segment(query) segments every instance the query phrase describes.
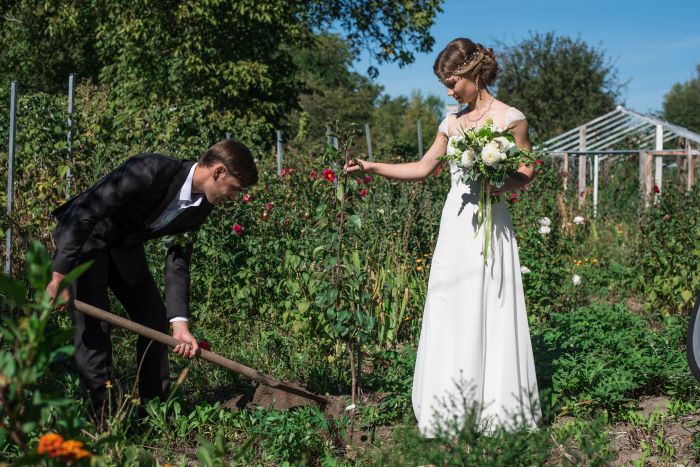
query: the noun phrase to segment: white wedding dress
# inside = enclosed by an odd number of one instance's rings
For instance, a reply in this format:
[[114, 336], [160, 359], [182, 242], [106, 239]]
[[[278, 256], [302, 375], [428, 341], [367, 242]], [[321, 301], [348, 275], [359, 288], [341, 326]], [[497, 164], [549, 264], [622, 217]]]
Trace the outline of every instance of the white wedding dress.
[[[493, 228], [486, 267], [482, 255], [485, 224], [475, 237], [480, 187], [478, 182], [463, 184], [455, 173], [456, 167], [451, 165], [451, 187], [443, 208], [438, 238], [432, 260], [413, 383], [412, 402], [419, 429], [425, 437], [434, 437], [440, 430], [450, 433], [465, 420], [465, 413], [471, 413], [474, 418], [466, 418], [477, 424], [477, 429], [488, 433], [498, 427], [513, 429], [515, 425], [531, 429], [536, 427], [541, 418], [535, 369], [526, 311], [517, 244], [511, 219], [505, 204], [492, 204]], [[512, 106], [506, 110], [490, 112], [495, 125], [502, 128], [526, 117]], [[451, 138], [459, 134], [459, 124], [470, 123], [454, 114], [442, 121], [439, 131]], [[473, 407], [475, 411], [466, 412], [465, 407]]]

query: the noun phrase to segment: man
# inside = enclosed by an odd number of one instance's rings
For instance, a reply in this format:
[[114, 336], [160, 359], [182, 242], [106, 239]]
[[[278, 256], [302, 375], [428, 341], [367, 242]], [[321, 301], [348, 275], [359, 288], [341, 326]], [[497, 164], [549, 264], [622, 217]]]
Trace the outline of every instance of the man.
[[[241, 143], [228, 139], [215, 144], [200, 156], [198, 162], [180, 160], [157, 154], [143, 154], [132, 157], [93, 186], [54, 211], [59, 223], [53, 233], [56, 249], [52, 269], [52, 278], [47, 289], [52, 298], [56, 298], [61, 281], [72, 268], [88, 261], [94, 262], [71, 288], [61, 291], [65, 310], [73, 298], [103, 309], [109, 309], [107, 291], [109, 287], [134, 321], [162, 332], [167, 332], [170, 321], [173, 337], [185, 342], [174, 349], [180, 355], [192, 357], [198, 352], [197, 340], [190, 333], [187, 320], [189, 301], [189, 268], [193, 238], [215, 204], [235, 199], [241, 191], [257, 182], [257, 169], [249, 149]], [[111, 357], [110, 326], [106, 323], [73, 310], [75, 333], [76, 360], [82, 387], [92, 402], [94, 415], [99, 415], [109, 398], [106, 386], [110, 376]], [[137, 343], [137, 359], [140, 397], [145, 400], [157, 397], [164, 399], [169, 389], [169, 375], [167, 347], [140, 336]], [[173, 243], [167, 251], [165, 270], [165, 305], [148, 267], [143, 243], [149, 239], [178, 234], [183, 241]]]

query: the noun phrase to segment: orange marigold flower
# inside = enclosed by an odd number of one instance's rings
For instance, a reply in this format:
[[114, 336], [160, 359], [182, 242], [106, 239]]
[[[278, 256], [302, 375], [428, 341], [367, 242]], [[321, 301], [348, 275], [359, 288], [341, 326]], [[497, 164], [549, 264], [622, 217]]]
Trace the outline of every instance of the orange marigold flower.
[[80, 449], [76, 451], [74, 455], [76, 460], [80, 460], [80, 459], [89, 457], [93, 454], [92, 453], [84, 449]]
[[63, 442], [59, 449], [55, 451], [51, 457], [60, 457], [66, 460], [78, 460], [92, 455], [90, 452], [83, 448], [83, 444], [81, 441], [73, 440], [69, 440]]
[[56, 452], [59, 451], [63, 443], [63, 437], [55, 433], [50, 432], [45, 434], [40, 437], [37, 449], [38, 454], [42, 455], [47, 454], [52, 457], [56, 457], [57, 456]]

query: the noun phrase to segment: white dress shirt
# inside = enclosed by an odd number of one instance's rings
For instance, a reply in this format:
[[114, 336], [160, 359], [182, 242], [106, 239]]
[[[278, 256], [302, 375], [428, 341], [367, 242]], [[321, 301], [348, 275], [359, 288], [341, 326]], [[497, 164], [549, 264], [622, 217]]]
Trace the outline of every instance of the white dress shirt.
[[[198, 163], [195, 163], [190, 170], [188, 176], [180, 190], [179, 195], [174, 198], [156, 220], [151, 225], [151, 229], [156, 230], [161, 229], [167, 225], [186, 209], [190, 207], [195, 207], [200, 205], [205, 195], [199, 194], [192, 195], [192, 188], [193, 176]], [[170, 319], [171, 323], [177, 321], [189, 321], [184, 317], [175, 317]]]

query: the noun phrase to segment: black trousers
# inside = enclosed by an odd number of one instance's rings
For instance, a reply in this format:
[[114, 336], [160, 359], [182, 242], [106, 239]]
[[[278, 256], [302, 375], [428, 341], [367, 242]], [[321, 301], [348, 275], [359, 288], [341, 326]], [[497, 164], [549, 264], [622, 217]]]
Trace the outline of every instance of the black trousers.
[[[136, 285], [130, 285], [115, 266], [108, 251], [96, 251], [84, 256], [83, 261], [94, 260], [93, 265], [73, 285], [73, 296], [81, 301], [105, 310], [109, 310], [108, 287], [114, 294], [126, 310], [131, 320], [164, 333], [168, 333], [168, 323], [165, 306], [159, 290], [150, 272], [140, 275], [145, 278]], [[109, 324], [73, 309], [74, 335], [74, 344], [76, 348], [76, 361], [82, 388], [89, 397], [95, 412], [101, 412], [110, 398], [106, 384], [110, 377], [110, 368], [112, 361], [112, 349]], [[167, 346], [140, 336], [137, 341], [136, 356], [136, 363], [139, 392], [142, 402], [157, 397], [165, 399], [170, 385]], [[114, 403], [115, 393], [111, 397]]]

